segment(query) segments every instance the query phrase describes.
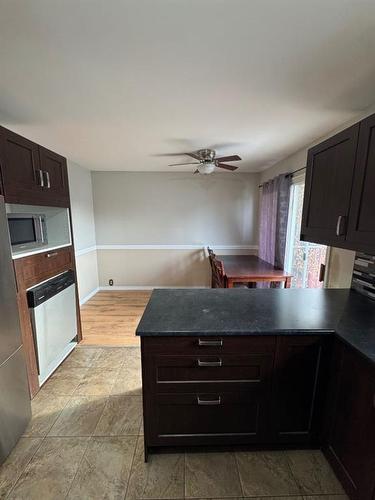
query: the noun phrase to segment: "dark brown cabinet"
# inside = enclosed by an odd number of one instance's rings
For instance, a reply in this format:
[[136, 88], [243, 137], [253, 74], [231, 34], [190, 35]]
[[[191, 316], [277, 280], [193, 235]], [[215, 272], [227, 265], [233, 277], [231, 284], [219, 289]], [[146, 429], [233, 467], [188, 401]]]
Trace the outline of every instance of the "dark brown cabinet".
[[69, 194], [67, 170], [67, 163], [65, 158], [45, 148], [41, 147], [40, 150], [40, 155], [41, 167], [44, 178], [44, 182], [45, 196], [51, 200], [51, 205], [55, 206], [56, 204], [63, 205], [67, 203], [69, 199]]
[[273, 402], [273, 424], [277, 441], [291, 443], [318, 443], [320, 422], [322, 414], [322, 399], [323, 389], [322, 384], [326, 370], [326, 363], [328, 344], [323, 336], [283, 336], [277, 337], [277, 347], [274, 367]]
[[350, 208], [351, 192], [356, 159], [359, 123], [312, 148], [308, 152], [305, 190], [301, 234], [301, 239], [340, 247], [345, 242], [347, 225]]
[[[70, 207], [70, 202], [66, 158], [45, 148], [5, 128], [0, 126], [0, 194], [4, 195], [6, 203], [42, 206]], [[18, 306], [20, 317], [22, 337], [25, 353], [30, 393], [33, 398], [39, 390], [38, 370], [31, 321], [26, 294], [27, 289], [58, 274], [70, 269], [75, 270], [74, 247], [67, 247], [34, 254], [13, 260], [16, 277], [18, 296]], [[78, 339], [82, 338], [77, 290], [76, 288]]]
[[6, 203], [38, 203], [42, 192], [43, 179], [40, 164], [39, 149], [38, 145], [4, 128], [0, 127], [0, 162], [4, 195]]
[[145, 411], [144, 415], [147, 446], [194, 445], [257, 443], [266, 440], [269, 432], [269, 406], [271, 387], [272, 368], [274, 359], [275, 337], [265, 337], [241, 338], [236, 337], [212, 338], [185, 337], [181, 338], [142, 338], [143, 380]]
[[6, 202], [11, 203], [69, 207], [69, 194], [66, 159], [61, 156], [42, 147], [0, 126], [0, 162], [2, 189]]
[[375, 114], [361, 122], [358, 146], [357, 162], [355, 172], [347, 238], [357, 248], [370, 253], [375, 250]]
[[320, 383], [325, 347], [325, 337], [310, 335], [267, 336], [240, 337], [141, 337], [142, 356], [144, 416], [146, 449], [159, 446], [252, 444], [258, 445], [306, 443], [316, 445], [318, 436], [315, 432], [318, 417], [317, 404], [321, 404], [323, 388]]
[[301, 240], [310, 241], [370, 253], [375, 253], [375, 114], [345, 130], [312, 148], [308, 152], [304, 203], [301, 230]]
[[351, 348], [339, 342], [335, 353], [334, 366], [337, 371], [331, 395], [331, 405], [328, 413], [330, 417], [329, 421], [328, 444], [325, 451], [327, 457], [352, 500], [372, 500], [375, 486], [375, 367]]

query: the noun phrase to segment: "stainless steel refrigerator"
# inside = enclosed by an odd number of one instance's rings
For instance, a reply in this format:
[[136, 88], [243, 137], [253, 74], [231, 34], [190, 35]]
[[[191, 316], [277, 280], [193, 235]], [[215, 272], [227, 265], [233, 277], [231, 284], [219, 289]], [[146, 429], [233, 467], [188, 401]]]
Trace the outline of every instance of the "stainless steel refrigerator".
[[26, 427], [31, 416], [31, 408], [24, 354], [21, 337], [19, 317], [16, 294], [16, 288], [4, 201], [4, 197], [0, 196], [0, 464], [4, 461], [16, 444]]

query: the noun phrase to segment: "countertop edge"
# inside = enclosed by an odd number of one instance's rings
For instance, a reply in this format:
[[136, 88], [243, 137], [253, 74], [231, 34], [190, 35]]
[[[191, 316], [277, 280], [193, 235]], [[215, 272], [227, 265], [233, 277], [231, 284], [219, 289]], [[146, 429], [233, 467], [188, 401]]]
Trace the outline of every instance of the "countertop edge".
[[136, 330], [136, 336], [143, 337], [160, 337], [164, 336], [169, 337], [194, 336], [261, 336], [284, 335], [293, 335], [300, 334], [298, 335], [325, 334], [333, 334], [337, 332], [333, 329], [297, 329], [299, 330], [291, 329], [275, 329], [271, 331], [254, 330], [238, 331], [222, 331], [218, 332], [217, 330], [195, 331], [190, 330], [182, 331], [166, 331], [168, 330], [160, 331], [140, 331]]

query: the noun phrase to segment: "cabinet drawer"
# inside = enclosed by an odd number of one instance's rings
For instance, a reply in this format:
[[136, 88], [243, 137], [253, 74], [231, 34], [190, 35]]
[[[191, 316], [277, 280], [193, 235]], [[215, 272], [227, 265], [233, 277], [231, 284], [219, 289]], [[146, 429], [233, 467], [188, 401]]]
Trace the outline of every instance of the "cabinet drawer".
[[45, 279], [47, 279], [61, 272], [73, 267], [73, 261], [72, 248], [70, 247], [61, 249], [53, 250], [14, 260], [15, 269], [18, 283], [22, 284], [22, 287], [27, 288], [32, 286]]
[[217, 391], [219, 387], [227, 390], [250, 390], [263, 389], [270, 379], [273, 361], [273, 353], [265, 354], [231, 355], [212, 355], [202, 354], [186, 356], [172, 355], [153, 355], [150, 360], [150, 379], [154, 390], [159, 393], [168, 392], [183, 392], [194, 390], [213, 392]]
[[259, 395], [243, 392], [218, 392], [214, 394], [210, 393], [199, 392], [193, 393], [159, 395], [155, 398], [152, 410], [153, 419], [151, 439], [154, 445], [163, 444], [196, 444], [210, 444], [228, 441], [232, 443], [236, 442], [255, 442], [261, 439], [266, 425], [263, 399]]
[[276, 337], [272, 335], [252, 336], [207, 336], [204, 335], [200, 336], [178, 337], [142, 337], [141, 340], [144, 354], [152, 353], [169, 354], [215, 355], [225, 354], [246, 353], [267, 353], [275, 351]]

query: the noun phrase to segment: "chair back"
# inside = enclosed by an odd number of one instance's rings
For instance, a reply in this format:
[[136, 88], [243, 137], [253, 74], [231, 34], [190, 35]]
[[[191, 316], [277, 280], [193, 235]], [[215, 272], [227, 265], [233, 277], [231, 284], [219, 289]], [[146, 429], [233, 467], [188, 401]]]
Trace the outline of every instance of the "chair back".
[[222, 261], [218, 260], [216, 257], [210, 258], [212, 274], [212, 282], [211, 284], [212, 288], [226, 288], [225, 277], [224, 269]]
[[209, 257], [215, 257], [215, 255], [212, 249], [209, 248], [211, 247], [207, 247], [207, 249]]

